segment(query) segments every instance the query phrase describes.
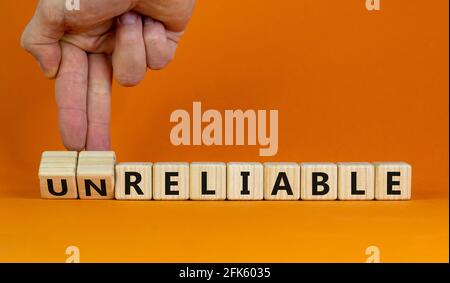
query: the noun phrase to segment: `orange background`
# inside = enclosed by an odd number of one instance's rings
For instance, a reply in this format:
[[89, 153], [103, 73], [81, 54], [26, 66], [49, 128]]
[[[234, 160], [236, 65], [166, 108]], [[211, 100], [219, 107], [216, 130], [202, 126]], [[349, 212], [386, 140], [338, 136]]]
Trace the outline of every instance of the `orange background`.
[[[277, 1], [199, 0], [175, 60], [166, 70], [148, 73], [144, 82], [136, 88], [125, 88], [115, 85], [113, 90], [112, 145], [120, 161], [353, 161], [402, 160], [413, 165], [413, 200], [404, 202], [192, 202], [50, 201], [40, 199], [37, 175], [41, 151], [62, 148], [59, 137], [52, 82], [43, 77], [33, 59], [20, 48], [19, 40], [22, 30], [32, 15], [36, 1], [0, 1], [0, 24], [2, 28], [0, 52], [0, 261], [64, 262], [66, 246], [75, 245], [80, 248], [82, 262], [115, 261], [172, 262], [186, 261], [329, 262], [365, 261], [365, 248], [370, 245], [379, 246], [383, 262], [448, 261], [448, 145], [448, 59], [448, 0], [383, 0], [381, 12], [370, 12], [365, 9], [364, 0], [340, 1], [327, 0]], [[279, 151], [275, 157], [258, 157], [258, 147], [223, 146], [219, 147], [174, 147], [169, 140], [169, 114], [175, 109], [191, 109], [193, 101], [201, 101], [204, 109], [279, 109]]]

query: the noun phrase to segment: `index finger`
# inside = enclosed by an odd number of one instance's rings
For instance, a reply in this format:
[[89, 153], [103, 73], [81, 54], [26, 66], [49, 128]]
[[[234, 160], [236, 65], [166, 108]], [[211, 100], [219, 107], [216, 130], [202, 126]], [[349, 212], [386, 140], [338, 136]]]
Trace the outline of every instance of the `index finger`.
[[61, 42], [62, 55], [61, 64], [55, 83], [55, 90], [56, 102], [58, 109], [60, 133], [65, 147], [69, 150], [75, 150], [79, 151], [85, 148], [87, 129], [86, 100], [87, 94], [88, 66], [87, 53], [75, 46], [68, 43]]

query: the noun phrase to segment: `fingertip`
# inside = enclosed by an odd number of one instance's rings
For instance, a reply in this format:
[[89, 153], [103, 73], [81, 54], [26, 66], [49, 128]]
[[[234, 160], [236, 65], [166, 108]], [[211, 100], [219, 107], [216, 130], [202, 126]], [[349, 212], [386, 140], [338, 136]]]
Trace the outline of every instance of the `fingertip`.
[[60, 113], [60, 132], [62, 140], [64, 145], [68, 150], [79, 151], [83, 150], [85, 148], [86, 140], [86, 134], [87, 130], [86, 125], [86, 121], [85, 117], [71, 113], [71, 111], [64, 111], [64, 113]]
[[117, 23], [120, 25], [134, 25], [138, 23], [138, 20], [140, 20], [140, 16], [138, 13], [131, 11], [130, 11], [126, 13], [117, 18]]
[[62, 52], [61, 47], [59, 43], [55, 43], [55, 44], [50, 45], [42, 52], [40, 57], [39, 60], [41, 68], [44, 74], [48, 79], [55, 79], [58, 73], [61, 61], [62, 56]]
[[45, 49], [41, 47], [26, 49], [35, 59], [38, 63], [40, 69], [46, 78], [51, 79], [55, 79], [58, 73], [59, 68], [61, 59], [61, 51], [59, 46], [47, 46]]
[[57, 76], [61, 60], [61, 49], [59, 44], [48, 45], [45, 49], [40, 50], [36, 55], [40, 67], [45, 77], [49, 79], [53, 79]]
[[[144, 40], [146, 48], [147, 60], [147, 65], [149, 69], [156, 70], [160, 70], [166, 67], [174, 58], [177, 47], [177, 41], [168, 38], [168, 33], [162, 23], [154, 20], [148, 17], [144, 18]], [[178, 38], [181, 34], [177, 33], [173, 35]]]
[[148, 58], [147, 61], [148, 68], [149, 68], [152, 70], [161, 70], [165, 68], [172, 61], [172, 57], [158, 57], [154, 58]]
[[64, 147], [69, 151], [83, 151], [85, 149], [83, 145], [79, 144], [63, 143]]
[[58, 42], [42, 44], [38, 44], [34, 41], [30, 35], [31, 31], [28, 25], [21, 37], [20, 42], [22, 48], [32, 55], [38, 63], [41, 70], [45, 76], [50, 79], [54, 79], [58, 72], [61, 60], [62, 53], [61, 48]]
[[87, 150], [103, 151], [111, 149], [110, 148], [110, 133], [109, 124], [95, 123], [90, 122], [89, 125], [88, 129], [88, 133], [86, 147]]
[[46, 78], [51, 80], [55, 79], [58, 73], [58, 67], [54, 66], [50, 66], [50, 67], [45, 65], [41, 63], [39, 63], [39, 65], [43, 73]]
[[144, 76], [139, 75], [125, 74], [115, 73], [115, 78], [118, 83], [122, 86], [126, 87], [130, 87], [137, 86], [144, 78]]

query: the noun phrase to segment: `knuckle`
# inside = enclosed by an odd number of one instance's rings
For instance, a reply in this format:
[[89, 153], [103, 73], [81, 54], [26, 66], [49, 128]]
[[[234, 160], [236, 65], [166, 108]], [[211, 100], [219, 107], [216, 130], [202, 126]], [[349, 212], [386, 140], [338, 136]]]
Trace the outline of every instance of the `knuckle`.
[[104, 89], [91, 88], [89, 91], [89, 92], [92, 96], [99, 97], [108, 97], [110, 96], [110, 92]]
[[45, 20], [45, 22], [51, 25], [56, 25], [56, 26], [62, 23], [64, 19], [64, 11], [65, 1], [43, 0], [44, 1], [40, 1], [38, 8], [38, 14], [41, 18]]
[[86, 51], [89, 52], [96, 52], [101, 44], [102, 43], [97, 40], [93, 39], [94, 40], [89, 40], [82, 44], [81, 48]]
[[108, 97], [110, 96], [110, 92], [109, 88], [98, 84], [92, 83], [90, 83], [89, 86], [89, 94], [96, 97]]
[[29, 52], [31, 52], [31, 39], [29, 35], [29, 27], [27, 26], [23, 32], [20, 39], [20, 44], [23, 49]]
[[66, 71], [67, 72], [62, 72], [58, 73], [58, 79], [59, 79], [63, 80], [66, 84], [73, 87], [74, 86], [86, 85], [87, 84], [87, 80], [86, 75], [78, 71], [74, 71], [70, 72]]

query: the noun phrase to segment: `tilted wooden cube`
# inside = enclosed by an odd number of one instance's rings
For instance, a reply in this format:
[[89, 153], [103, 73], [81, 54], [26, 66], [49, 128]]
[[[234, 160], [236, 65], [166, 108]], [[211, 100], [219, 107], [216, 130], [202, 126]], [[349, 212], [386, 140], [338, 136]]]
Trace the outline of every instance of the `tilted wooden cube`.
[[374, 162], [373, 164], [375, 168], [375, 200], [407, 200], [411, 198], [411, 182], [412, 170], [411, 166], [407, 163], [403, 162]]
[[310, 162], [300, 163], [301, 169], [301, 200], [337, 200], [337, 189], [338, 185], [337, 178], [337, 165], [334, 163], [324, 162], [316, 163]]
[[374, 167], [371, 163], [365, 162], [337, 162], [338, 168], [338, 200], [374, 200]]
[[115, 181], [115, 156], [114, 152], [108, 151], [91, 151], [87, 152], [81, 152], [79, 155], [77, 171], [77, 177], [78, 191], [80, 199], [114, 199], [115, 195], [114, 191]]
[[71, 151], [47, 151], [42, 153], [39, 171], [40, 190], [42, 198], [53, 199], [74, 199], [78, 198], [78, 195], [76, 179], [77, 157], [77, 152]]
[[144, 162], [123, 162], [119, 163], [115, 166], [115, 198], [119, 200], [152, 200], [152, 163]]
[[298, 200], [300, 196], [300, 168], [298, 163], [290, 162], [268, 162], [264, 164], [264, 199], [269, 200]]
[[189, 167], [189, 163], [185, 162], [158, 162], [153, 165], [153, 199], [158, 200], [185, 200], [189, 199], [190, 192], [189, 189], [189, 182], [190, 176]]
[[226, 164], [222, 162], [194, 162], [190, 164], [190, 200], [226, 200]]
[[64, 158], [77, 159], [78, 157], [78, 152], [76, 151], [44, 151], [41, 156], [41, 161], [42, 159], [55, 158]]
[[261, 163], [251, 162], [229, 162], [227, 165], [227, 199], [232, 200], [262, 200], [264, 196], [263, 185], [263, 166]]
[[105, 160], [112, 160], [116, 161], [116, 155], [114, 151], [81, 151], [78, 158], [84, 160], [86, 160], [90, 158], [94, 159]]

